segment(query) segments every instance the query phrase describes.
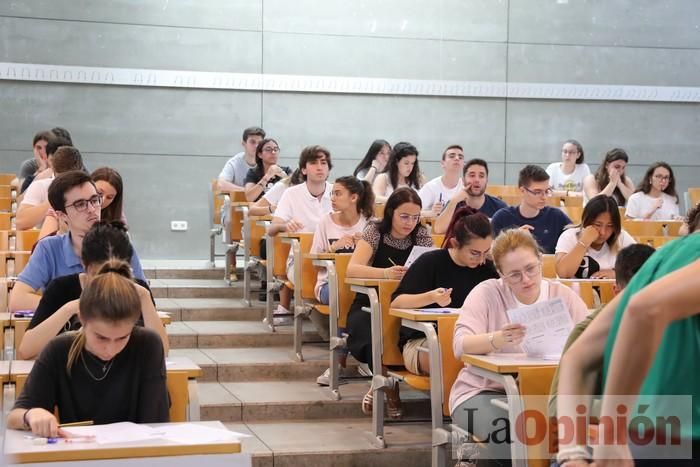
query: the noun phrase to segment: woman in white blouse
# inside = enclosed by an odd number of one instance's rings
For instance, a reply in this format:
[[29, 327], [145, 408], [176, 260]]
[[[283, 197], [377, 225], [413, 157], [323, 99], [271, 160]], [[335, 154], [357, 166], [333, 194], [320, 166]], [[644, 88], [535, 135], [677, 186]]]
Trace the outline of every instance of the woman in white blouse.
[[564, 142], [561, 152], [561, 162], [556, 162], [551, 164], [547, 167], [546, 171], [550, 177], [550, 183], [556, 195], [577, 196], [582, 196], [583, 192], [583, 179], [590, 174], [590, 168], [584, 161], [584, 151], [582, 145], [577, 141], [572, 138]]
[[679, 199], [675, 187], [675, 179], [671, 166], [665, 162], [656, 162], [650, 166], [635, 193], [631, 195], [627, 203], [626, 216], [634, 219], [657, 220], [671, 220], [679, 218]]

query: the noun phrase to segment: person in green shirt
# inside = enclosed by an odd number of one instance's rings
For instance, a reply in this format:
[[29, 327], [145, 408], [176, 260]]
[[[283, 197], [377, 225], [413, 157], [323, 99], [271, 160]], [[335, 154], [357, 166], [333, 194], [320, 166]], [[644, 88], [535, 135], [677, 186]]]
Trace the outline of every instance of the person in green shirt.
[[[700, 235], [696, 232], [667, 244], [656, 252], [637, 273], [624, 292], [608, 304], [563, 357], [560, 366], [559, 395], [569, 395], [558, 400], [559, 417], [575, 417], [579, 403], [589, 404], [586, 395], [593, 394], [595, 389], [595, 369], [602, 365], [604, 386], [601, 417], [616, 417], [617, 403], [611, 395], [639, 395], [643, 401], [652, 401], [644, 416], [651, 420], [668, 415], [658, 410], [666, 398], [675, 395], [700, 396], [700, 340], [700, 304], [697, 292], [700, 288]], [[693, 421], [682, 423], [680, 439], [693, 447], [693, 459], [647, 458], [661, 453], [666, 454], [665, 447], [652, 443], [645, 448], [623, 444], [596, 445], [593, 458], [595, 467], [662, 466], [697, 466], [700, 459], [700, 404], [696, 403], [689, 407]], [[563, 467], [586, 466], [589, 459], [585, 446], [575, 444], [577, 440], [585, 439], [586, 434], [576, 433], [566, 444], [560, 443], [558, 460]], [[624, 435], [617, 426], [601, 426], [602, 437]], [[638, 407], [634, 400], [626, 400], [630, 407]], [[637, 415], [632, 411], [627, 420]]]

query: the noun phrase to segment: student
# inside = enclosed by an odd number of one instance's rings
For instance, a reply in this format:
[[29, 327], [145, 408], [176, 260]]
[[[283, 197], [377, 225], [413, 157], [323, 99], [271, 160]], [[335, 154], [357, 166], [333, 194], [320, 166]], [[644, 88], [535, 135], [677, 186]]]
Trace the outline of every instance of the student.
[[699, 229], [700, 227], [700, 202], [696, 205], [687, 212], [683, 225], [679, 228], [679, 236], [685, 236]]
[[247, 201], [253, 202], [258, 200], [276, 183], [291, 173], [290, 167], [281, 167], [277, 165], [280, 149], [278, 144], [274, 139], [266, 138], [259, 143], [255, 153], [256, 167], [248, 171], [245, 180], [245, 194]]
[[615, 279], [615, 259], [618, 252], [624, 248], [637, 242], [622, 227], [618, 206], [614, 199], [606, 195], [601, 194], [590, 200], [584, 208], [582, 216], [582, 223], [578, 226], [566, 229], [559, 238], [555, 252], [556, 271], [558, 276], [562, 278], [605, 279]]
[[[62, 332], [80, 329], [80, 323], [77, 315], [82, 291], [106, 262], [116, 259], [129, 263], [133, 255], [133, 249], [123, 223], [119, 221], [106, 222], [98, 221], [86, 234], [82, 244], [81, 259], [85, 272], [59, 277], [51, 281], [43, 294], [18, 350], [21, 359], [34, 359], [51, 339]], [[141, 301], [141, 317], [140, 324], [154, 330], [161, 338], [166, 356], [168, 352], [168, 337], [158, 315], [147, 282], [135, 278], [135, 286]]]
[[[35, 310], [40, 300], [39, 291], [43, 291], [50, 281], [57, 277], [84, 271], [80, 261], [83, 237], [96, 221], [100, 220], [101, 199], [90, 176], [82, 171], [70, 171], [57, 176], [50, 186], [48, 195], [50, 204], [58, 216], [60, 222], [65, 222], [68, 226], [68, 234], [44, 238], [36, 244], [36, 248], [24, 270], [20, 274], [9, 297], [9, 311]], [[135, 278], [146, 280], [138, 257], [134, 252], [131, 263]]]
[[424, 181], [420, 171], [417, 158], [418, 156], [418, 150], [412, 144], [405, 142], [399, 142], [394, 147], [388, 162], [386, 171], [376, 176], [373, 185], [376, 203], [384, 203], [394, 190], [400, 187], [407, 186], [417, 191], [420, 189]]
[[288, 188], [304, 182], [303, 176], [299, 167], [290, 175], [282, 179], [273, 185], [263, 196], [250, 206], [249, 211], [249, 215], [254, 216], [266, 216], [274, 213], [283, 193]]
[[46, 153], [46, 147], [53, 134], [49, 131], [40, 131], [34, 135], [32, 146], [33, 150], [33, 158], [26, 160], [21, 164], [17, 178], [12, 181], [11, 185], [16, 187], [22, 194], [21, 188], [26, 180], [29, 180], [27, 186], [32, 182], [36, 174], [48, 168], [48, 157]]
[[[332, 166], [330, 152], [324, 147], [316, 145], [304, 148], [301, 153], [299, 163], [304, 181], [304, 183], [286, 189], [282, 195], [267, 233], [270, 237], [282, 232], [314, 232], [322, 217], [331, 211], [331, 203], [330, 199], [332, 186], [327, 180]], [[289, 310], [291, 302], [291, 292], [284, 286], [280, 291], [280, 303], [274, 313], [283, 321], [292, 314]], [[293, 267], [293, 256], [291, 250], [287, 262], [287, 278], [294, 284]]]
[[675, 187], [675, 177], [671, 166], [665, 162], [656, 162], [650, 166], [636, 190], [628, 199], [626, 210], [626, 216], [633, 219], [654, 220], [673, 220], [679, 218], [679, 199]]
[[[346, 176], [336, 179], [331, 192], [331, 199], [332, 211], [323, 217], [316, 228], [310, 250], [311, 253], [321, 253], [325, 252], [340, 253], [352, 253], [369, 219], [373, 216], [374, 202], [374, 196], [370, 184], [353, 176]], [[326, 305], [330, 303], [328, 277], [327, 268], [319, 268], [314, 291], [317, 300], [321, 303]], [[328, 316], [320, 314], [313, 309], [310, 318], [316, 327], [319, 334], [325, 341], [330, 337]], [[330, 369], [327, 369], [322, 375], [317, 378], [317, 384], [329, 386]], [[347, 353], [342, 353], [340, 360], [341, 367], [345, 367]], [[342, 335], [346, 329], [339, 329], [337, 334]]]
[[462, 207], [466, 205], [484, 214], [490, 218], [500, 209], [507, 207], [507, 204], [498, 198], [486, 194], [488, 182], [488, 175], [489, 171], [487, 162], [481, 159], [476, 158], [469, 161], [465, 164], [463, 174], [463, 189], [458, 191], [452, 196], [444, 209], [437, 218], [433, 224], [433, 232], [437, 234], [444, 234], [447, 230], [452, 220], [453, 214]]
[[523, 197], [520, 205], [503, 208], [494, 214], [492, 221], [492, 228], [496, 236], [505, 228], [518, 227], [530, 231], [544, 252], [548, 254], [554, 253], [558, 238], [566, 226], [572, 223], [568, 216], [558, 208], [547, 206], [545, 199], [553, 193], [549, 185], [549, 176], [544, 169], [535, 165], [527, 165], [520, 171], [518, 185]]
[[[617, 417], [616, 408], [620, 400], [613, 405], [611, 395], [639, 395], [649, 402], [642, 418], [653, 421], [679, 414], [657, 412], [664, 399], [678, 395], [696, 396], [700, 392], [698, 359], [689, 357], [700, 354], [699, 326], [697, 292], [700, 287], [700, 235], [696, 232], [668, 244], [658, 250], [640, 269], [623, 293], [610, 302], [563, 356], [560, 365], [557, 410], [560, 417], [578, 417], [580, 404], [588, 405], [588, 395], [595, 394], [595, 372], [602, 367], [604, 393], [601, 408], [601, 417]], [[599, 446], [594, 450], [595, 465], [604, 467], [621, 465], [652, 466], [696, 466], [700, 457], [700, 405], [693, 399], [691, 407], [692, 425], [683, 423], [680, 428], [681, 439], [692, 443], [692, 459], [677, 460], [654, 441], [648, 446], [628, 446], [623, 444]], [[579, 466], [591, 459], [584, 446], [578, 446], [573, 443], [586, 433], [572, 433], [571, 442], [560, 441], [558, 460], [564, 466]], [[601, 439], [624, 439], [625, 434], [608, 431], [611, 425], [601, 426]], [[635, 416], [636, 410], [630, 410], [628, 420]], [[633, 401], [625, 400], [632, 408], [637, 406]]]
[[[358, 242], [349, 263], [346, 275], [352, 277], [387, 279], [401, 279], [407, 270], [403, 266], [414, 245], [429, 247], [434, 245], [427, 229], [420, 223], [421, 201], [416, 191], [406, 186], [393, 191], [387, 201], [382, 220], [368, 223], [363, 232], [362, 237]], [[368, 296], [358, 293], [348, 313], [347, 324], [348, 337], [347, 342], [348, 350], [361, 363], [372, 365], [371, 325], [370, 315], [361, 308], [369, 306]], [[398, 383], [396, 380], [392, 387], [385, 390], [388, 401], [387, 408], [390, 418], [400, 418], [402, 414]], [[372, 389], [362, 399], [362, 413], [371, 414], [373, 404]]]
[[435, 217], [439, 215], [447, 203], [457, 192], [462, 191], [464, 187], [462, 183], [462, 174], [464, 167], [464, 155], [462, 147], [458, 145], [451, 145], [446, 148], [442, 155], [441, 166], [443, 173], [442, 177], [437, 177], [429, 181], [419, 189], [419, 194], [424, 208], [423, 215], [427, 217]]
[[561, 162], [556, 162], [549, 165], [546, 170], [550, 177], [550, 183], [556, 195], [561, 196], [583, 196], [583, 181], [586, 176], [590, 174], [590, 168], [584, 162], [584, 151], [582, 145], [577, 141], [572, 138], [564, 142], [561, 152]]
[[[622, 292], [635, 274], [655, 251], [653, 247], [643, 244], [632, 244], [620, 250], [615, 260], [615, 280], [614, 291], [616, 295]], [[590, 324], [598, 315], [602, 309], [602, 306], [590, 314], [582, 321], [577, 324], [567, 340], [563, 352], [566, 353], [569, 348], [581, 335]], [[549, 405], [549, 416], [556, 417], [556, 404], [558, 389], [559, 373], [559, 369], [557, 369], [554, 376], [550, 390]], [[602, 386], [595, 391], [596, 395], [602, 393]], [[598, 373], [603, 369], [599, 367]]]
[[390, 144], [385, 140], [379, 139], [372, 142], [367, 152], [353, 172], [353, 176], [372, 184], [377, 175], [385, 170], [392, 148]]
[[612, 196], [621, 207], [625, 206], [628, 199], [634, 191], [634, 185], [632, 181], [625, 173], [626, 164], [630, 161], [627, 154], [623, 149], [615, 148], [607, 152], [601, 164], [598, 168], [595, 174], [586, 175], [583, 182], [584, 194], [584, 203], [599, 194], [604, 194], [608, 196]]
[[[16, 222], [17, 230], [25, 230], [37, 227], [41, 227], [50, 208], [50, 204], [48, 198], [48, 190], [54, 178], [44, 178], [35, 180], [26, 191], [22, 200], [17, 210]], [[55, 176], [73, 170], [82, 170], [83, 165], [81, 153], [75, 148], [71, 146], [61, 146], [52, 153], [49, 159], [49, 164]]]
[[244, 151], [238, 153], [227, 161], [218, 177], [217, 185], [219, 190], [224, 191], [244, 191], [245, 178], [249, 170], [256, 167], [256, 163], [255, 152], [258, 145], [266, 135], [264, 129], [257, 127], [249, 127], [244, 130], [241, 144], [244, 149]]
[[[575, 324], [587, 315], [586, 305], [571, 289], [557, 282], [542, 278], [542, 257], [537, 243], [531, 234], [521, 229], [511, 229], [502, 231], [494, 240], [491, 251], [500, 279], [489, 279], [475, 286], [465, 300], [455, 327], [453, 347], [455, 358], [460, 359], [463, 354], [514, 353], [523, 353], [520, 344], [526, 332], [524, 325], [511, 323], [506, 311], [561, 297]], [[460, 372], [451, 390], [449, 405], [453, 422], [479, 439], [485, 440], [496, 430], [508, 429], [508, 422], [504, 428], [497, 420], [506, 420], [501, 409], [491, 405], [491, 399], [504, 397], [504, 390], [502, 386], [478, 375], [467, 364]], [[490, 459], [510, 459], [510, 446], [506, 444], [488, 445]]]
[[[426, 252], [417, 259], [407, 271], [393, 295], [392, 308], [408, 308], [461, 307], [470, 291], [478, 284], [486, 280], [497, 278], [498, 275], [492, 261], [488, 258], [492, 242], [491, 226], [488, 217], [466, 206], [456, 212], [442, 249]], [[412, 373], [420, 375], [429, 374], [429, 355], [425, 352], [419, 352], [419, 348], [426, 347], [426, 339], [424, 335], [408, 328], [402, 327], [399, 342], [403, 355], [405, 367]]]
[[111, 260], [104, 264], [96, 276], [83, 290], [79, 306], [79, 318], [83, 325], [77, 332], [65, 333], [50, 341], [34, 364], [23, 389], [8, 417], [7, 428], [30, 430], [38, 437], [57, 437], [66, 435], [59, 427], [53, 408], [57, 408], [61, 424], [92, 420], [96, 425], [128, 421], [136, 423], [156, 423], [169, 421], [164, 352], [160, 337], [152, 330], [135, 326], [140, 314], [142, 300], [130, 277], [129, 264], [118, 260]]

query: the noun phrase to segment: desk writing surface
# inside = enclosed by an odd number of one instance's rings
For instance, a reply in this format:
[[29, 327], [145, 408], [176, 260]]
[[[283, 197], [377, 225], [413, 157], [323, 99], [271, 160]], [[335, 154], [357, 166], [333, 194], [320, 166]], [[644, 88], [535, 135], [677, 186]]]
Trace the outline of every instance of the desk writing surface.
[[[170, 356], [166, 358], [166, 371], [183, 371], [187, 373], [188, 378], [196, 378], [202, 376], [202, 369], [190, 359], [186, 357], [176, 356]], [[10, 365], [10, 374], [11, 378], [17, 375], [29, 375], [34, 364], [34, 360], [13, 360]]]
[[9, 381], [10, 369], [10, 361], [4, 360], [0, 360], [0, 383], [3, 383]]
[[390, 315], [413, 321], [435, 321], [445, 319], [453, 320], [456, 321], [459, 316], [459, 310], [451, 313], [431, 313], [429, 308], [427, 308], [422, 310], [397, 308], [390, 308]]
[[3, 327], [9, 326], [11, 322], [11, 318], [12, 318], [11, 314], [6, 312], [2, 312], [1, 314], [0, 312], [0, 325]]
[[324, 252], [326, 253], [308, 253], [303, 256], [306, 258], [312, 260], [335, 260], [337, 254], [328, 252]]
[[[26, 438], [27, 432], [18, 430], [5, 430], [4, 461], [17, 463], [111, 459], [116, 459], [205, 454], [229, 454], [242, 452], [240, 441], [234, 440], [202, 443], [182, 444], [155, 438], [151, 440], [129, 443], [118, 443], [106, 445], [99, 445], [95, 443], [62, 443], [39, 445], [34, 445], [31, 440]], [[199, 422], [213, 428], [226, 429], [220, 421], [212, 422]], [[158, 423], [149, 426], [158, 427]]]
[[367, 287], [376, 287], [383, 283], [390, 284], [399, 282], [399, 280], [391, 279], [368, 278], [364, 278], [346, 277], [345, 282], [346, 284]]
[[20, 375], [28, 375], [31, 371], [34, 364], [34, 360], [13, 360], [10, 364], [10, 380], [14, 380], [13, 376]]
[[496, 354], [477, 355], [473, 354], [463, 354], [461, 360], [466, 363], [488, 370], [499, 373], [517, 373], [521, 367], [530, 366], [558, 366], [559, 360], [553, 360], [529, 357], [523, 353], [500, 353]]
[[261, 221], [259, 222], [267, 221], [271, 221], [273, 217], [271, 216], [273, 215], [265, 215], [261, 216], [249, 216], [248, 219], [255, 222]]

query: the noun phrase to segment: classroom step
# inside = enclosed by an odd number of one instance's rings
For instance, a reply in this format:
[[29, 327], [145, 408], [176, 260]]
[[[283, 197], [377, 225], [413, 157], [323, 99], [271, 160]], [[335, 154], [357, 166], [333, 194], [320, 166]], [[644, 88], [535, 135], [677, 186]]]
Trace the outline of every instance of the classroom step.
[[225, 320], [246, 321], [261, 321], [264, 316], [264, 303], [255, 300], [249, 308], [242, 299], [220, 298], [156, 298], [156, 305], [157, 309], [171, 314], [172, 321], [221, 321]]
[[[275, 346], [280, 347], [287, 346], [291, 349], [293, 341], [293, 326], [278, 326], [275, 332], [271, 332], [268, 326], [261, 321], [174, 321], [166, 327], [171, 348], [177, 349], [188, 348], [220, 348], [243, 347], [270, 347]], [[319, 342], [320, 338], [313, 328], [312, 324], [308, 321], [303, 324], [304, 342]]]
[[370, 442], [370, 432], [369, 421], [351, 419], [347, 420], [282, 422], [224, 423], [229, 430], [253, 435], [244, 439], [242, 445], [243, 451], [252, 454], [252, 467], [353, 467], [357, 466], [372, 467], [400, 466], [405, 467], [426, 467], [430, 465], [431, 431], [429, 423], [394, 424], [385, 427], [385, 439], [388, 446], [384, 449], [376, 449]]
[[[224, 267], [208, 268], [167, 267], [165, 268], [156, 268], [144, 269], [144, 273], [148, 279], [210, 279], [212, 280], [224, 278]], [[242, 275], [242, 270], [240, 271]]]
[[243, 287], [241, 282], [236, 282], [229, 286], [223, 279], [153, 279], [150, 285], [154, 298], [241, 298], [243, 295]]
[[[271, 421], [354, 418], [371, 419], [361, 412], [361, 400], [369, 388], [369, 381], [353, 381], [340, 387], [341, 400], [333, 400], [327, 388], [316, 385], [315, 380], [291, 380], [246, 382], [202, 382], [199, 386], [202, 420], [238, 421]], [[429, 402], [426, 394], [402, 384], [401, 393], [405, 421], [419, 419], [429, 420]]]

